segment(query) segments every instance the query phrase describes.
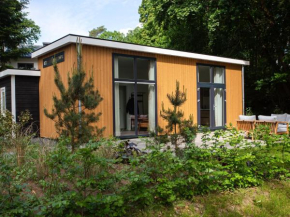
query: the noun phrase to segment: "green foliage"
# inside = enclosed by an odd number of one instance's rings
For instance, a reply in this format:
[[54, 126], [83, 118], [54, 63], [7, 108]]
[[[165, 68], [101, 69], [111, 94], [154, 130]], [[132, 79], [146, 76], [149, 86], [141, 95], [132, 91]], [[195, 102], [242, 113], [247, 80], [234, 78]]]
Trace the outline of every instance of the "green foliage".
[[169, 101], [173, 107], [173, 109], [168, 108], [167, 111], [164, 107], [164, 103], [162, 103], [162, 109], [160, 112], [161, 117], [168, 122], [167, 123], [166, 129], [170, 132], [174, 131], [175, 136], [177, 133], [177, 126], [180, 126], [184, 113], [180, 110], [179, 109], [185, 102], [187, 100], [186, 96], [186, 92], [183, 86], [183, 90], [182, 92], [179, 88], [179, 83], [180, 82], [176, 81], [176, 88], [174, 94], [172, 91], [172, 94], [167, 94], [167, 97]]
[[24, 111], [21, 112], [19, 117], [18, 118], [18, 122], [15, 122], [13, 117], [11, 113], [7, 110], [4, 114], [0, 114], [0, 145], [0, 152], [6, 149], [14, 149], [16, 150], [17, 158], [18, 165], [20, 166], [24, 163], [23, 158], [25, 154], [25, 147], [26, 147], [31, 143], [31, 139], [34, 137], [32, 117], [28, 110]]
[[25, 148], [25, 162], [21, 167], [17, 165], [17, 161], [14, 150], [2, 152], [0, 158], [0, 216], [129, 216], [152, 207], [161, 206], [173, 206], [177, 200], [183, 199], [196, 200], [196, 195], [200, 195], [222, 191], [261, 185], [266, 180], [278, 179], [283, 180], [290, 180], [290, 139], [288, 135], [274, 136], [261, 133], [261, 140], [253, 141], [245, 140], [243, 133], [233, 128], [229, 130], [220, 130], [211, 132], [204, 129], [202, 137], [202, 143], [200, 147], [191, 142], [187, 142], [184, 149], [180, 149], [183, 155], [178, 155], [172, 150], [168, 150], [159, 138], [153, 139], [149, 138], [145, 139], [147, 150], [147, 154], [139, 156], [132, 156], [129, 160], [131, 164], [124, 164], [119, 160], [115, 158], [120, 141], [113, 139], [101, 139], [97, 141], [90, 141], [72, 153], [68, 147], [71, 138], [61, 137], [56, 145], [49, 145], [45, 147], [33, 143]]
[[118, 31], [108, 31], [104, 26], [100, 26], [95, 29], [93, 29], [89, 32], [89, 36], [92, 37], [109, 40], [124, 42], [138, 44], [150, 46], [165, 47], [166, 40], [160, 35], [153, 35], [156, 34], [156, 31], [153, 32], [149, 31], [142, 27], [137, 27], [133, 30], [129, 30], [127, 34], [122, 33]]
[[0, 71], [6, 69], [6, 64], [9, 60], [18, 58], [32, 51], [32, 42], [38, 40], [40, 32], [40, 28], [30, 19], [26, 18], [28, 13], [24, 11], [27, 6], [29, 2], [28, 0], [1, 0], [0, 5], [0, 24], [1, 28], [0, 35], [0, 58], [1, 62]]
[[94, 90], [94, 80], [91, 71], [90, 76], [86, 81], [86, 73], [83, 68], [82, 61], [82, 51], [80, 40], [77, 44], [77, 57], [78, 61], [77, 66], [73, 68], [72, 75], [68, 74], [68, 83], [66, 87], [63, 82], [55, 60], [54, 59], [55, 83], [60, 93], [60, 98], [53, 96], [54, 107], [50, 114], [46, 108], [44, 112], [47, 117], [55, 121], [55, 126], [59, 135], [65, 136], [69, 137], [71, 141], [72, 151], [80, 144], [88, 141], [95, 136], [97, 137], [101, 135], [104, 128], [99, 129], [97, 126], [91, 126], [98, 121], [102, 112], [96, 113], [94, 111], [103, 99], [100, 95], [98, 90]]
[[90, 31], [89, 32], [89, 36], [92, 37], [97, 37], [104, 32], [106, 32], [107, 29], [103, 26], [98, 26], [100, 27], [95, 28]]
[[252, 116], [253, 115], [252, 108], [251, 107], [247, 107], [246, 110], [246, 115], [248, 116]]
[[289, 15], [290, 5], [289, 1], [272, 0], [244, 1], [238, 1], [232, 0], [228, 1], [218, 0], [201, 1], [195, 0], [179, 0], [175, 1], [153, 0], [143, 0], [141, 6], [139, 7], [140, 21], [143, 25], [143, 32], [158, 44], [158, 40], [164, 40], [163, 45], [168, 48], [198, 53], [202, 53], [227, 57], [245, 59], [250, 61], [251, 65], [245, 68], [245, 85], [247, 104], [252, 107], [254, 113], [269, 113], [274, 110], [276, 104], [283, 111], [290, 113], [290, 105], [289, 101], [290, 95], [290, 65], [289, 38], [290, 30]]
[[184, 119], [181, 124], [180, 131], [181, 136], [183, 137], [186, 143], [191, 143], [194, 139], [196, 135], [198, 128], [196, 124], [194, 124], [194, 122], [193, 115], [191, 115], [190, 114], [189, 119]]
[[[166, 129], [167, 129], [169, 133], [171, 133], [170, 137], [171, 143], [176, 146], [175, 147], [176, 153], [178, 152], [178, 141], [181, 139], [180, 136], [186, 141], [184, 142], [191, 142], [196, 134], [197, 130], [197, 126], [193, 124], [193, 117], [191, 114], [188, 120], [187, 119], [183, 119], [184, 114], [180, 109], [180, 108], [186, 101], [187, 100], [186, 91], [183, 86], [183, 90], [181, 91], [179, 86], [179, 82], [177, 80], [176, 82], [176, 87], [175, 92], [170, 93], [172, 94], [167, 94], [167, 97], [170, 103], [173, 107], [173, 109], [167, 108], [169, 109], [164, 109], [164, 104], [162, 101], [162, 108], [160, 112], [160, 116], [165, 120], [167, 121]], [[159, 138], [162, 138], [168, 134], [163, 135], [159, 131], [159, 133], [161, 137]], [[178, 129], [179, 127], [179, 131], [178, 133]]]

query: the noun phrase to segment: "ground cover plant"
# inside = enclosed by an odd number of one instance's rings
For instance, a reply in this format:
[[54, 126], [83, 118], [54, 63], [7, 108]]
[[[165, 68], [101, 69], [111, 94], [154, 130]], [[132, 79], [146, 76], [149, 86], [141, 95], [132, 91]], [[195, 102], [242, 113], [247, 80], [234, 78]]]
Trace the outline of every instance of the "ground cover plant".
[[[170, 215], [186, 214], [182, 204], [191, 208], [187, 215], [204, 215], [211, 216], [238, 213], [242, 215], [261, 215], [270, 209], [270, 201], [278, 201], [276, 193], [264, 200], [258, 191], [253, 200], [254, 211], [246, 207], [232, 211], [227, 206], [229, 201], [221, 202], [228, 195], [260, 189], [256, 186], [269, 186], [273, 183], [278, 186], [285, 186], [285, 194], [277, 192], [283, 199], [282, 203], [289, 209], [286, 201], [289, 200], [290, 152], [290, 140], [288, 136], [261, 135], [262, 139], [252, 142], [245, 140], [243, 134], [233, 129], [211, 132], [204, 130], [202, 138], [203, 143], [200, 147], [191, 142], [186, 143], [185, 148], [181, 149], [182, 154], [176, 155], [174, 149], [168, 149], [158, 136], [144, 139], [147, 145], [147, 154], [130, 156], [129, 162], [123, 163], [121, 159], [116, 158], [120, 142], [113, 138], [92, 140], [79, 148], [72, 153], [69, 147], [71, 142], [69, 138], [62, 137], [56, 144], [41, 144], [30, 142], [25, 146], [23, 162], [20, 166], [17, 162], [16, 147], [10, 147], [5, 143], [1, 142], [0, 173], [0, 216], [131, 216], [149, 215], [153, 213], [164, 212], [165, 207]], [[215, 211], [216, 204], [224, 205], [224, 210], [219, 209]], [[280, 211], [276, 215], [285, 216], [285, 212]], [[197, 212], [195, 204], [202, 207]], [[209, 194], [214, 196], [215, 200]]]

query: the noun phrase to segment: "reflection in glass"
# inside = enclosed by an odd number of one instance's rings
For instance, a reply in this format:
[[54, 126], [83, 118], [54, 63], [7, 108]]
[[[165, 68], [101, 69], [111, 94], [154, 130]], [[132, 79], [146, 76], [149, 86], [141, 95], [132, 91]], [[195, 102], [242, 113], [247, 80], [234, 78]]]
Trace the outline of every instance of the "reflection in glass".
[[199, 123], [203, 126], [207, 126], [210, 127], [210, 88], [200, 88], [200, 118], [201, 122]]
[[134, 107], [134, 84], [126, 83], [119, 83], [115, 82], [115, 135], [118, 136], [126, 136], [135, 135], [135, 124], [134, 120], [135, 116]]
[[147, 80], [151, 80], [151, 81], [155, 80], [155, 62], [154, 60], [138, 58], [136, 59], [137, 67], [137, 79]]
[[149, 131], [154, 131], [155, 129], [155, 85], [153, 84], [137, 84], [137, 101], [139, 110], [138, 117], [138, 135], [145, 135], [149, 133]]
[[119, 56], [115, 56], [114, 59], [114, 76], [115, 78], [124, 79], [134, 79], [134, 58], [130, 57]]
[[115, 112], [114, 114], [115, 118], [114, 128], [115, 136], [129, 136], [148, 135], [149, 131], [154, 131], [156, 126], [156, 119], [155, 115], [156, 111], [155, 88], [155, 77], [155, 69], [156, 65], [155, 60], [143, 58], [135, 57], [120, 56], [114, 55], [114, 74]]
[[210, 83], [210, 67], [208, 66], [199, 65], [197, 66], [198, 68], [198, 72], [199, 74], [198, 73], [199, 82], [205, 82]]

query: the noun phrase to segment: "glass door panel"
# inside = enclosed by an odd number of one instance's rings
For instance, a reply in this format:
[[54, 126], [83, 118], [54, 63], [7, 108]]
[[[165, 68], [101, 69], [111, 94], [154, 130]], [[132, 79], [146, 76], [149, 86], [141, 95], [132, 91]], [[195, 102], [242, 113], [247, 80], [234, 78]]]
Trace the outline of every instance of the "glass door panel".
[[115, 135], [118, 136], [130, 136], [135, 135], [135, 126], [134, 99], [134, 85], [136, 84], [129, 83], [115, 82]]
[[202, 88], [204, 87], [200, 88], [200, 125], [210, 127], [211, 114], [210, 107], [211, 109], [210, 94], [210, 88]]
[[148, 135], [149, 131], [154, 131], [156, 126], [155, 119], [156, 121], [155, 114], [156, 114], [155, 107], [155, 84], [139, 84], [138, 82], [137, 87], [137, 103], [139, 112], [138, 115], [138, 126], [137, 131], [138, 129], [138, 135]]
[[214, 126], [216, 127], [220, 127], [224, 126], [224, 89], [222, 88], [214, 88]]

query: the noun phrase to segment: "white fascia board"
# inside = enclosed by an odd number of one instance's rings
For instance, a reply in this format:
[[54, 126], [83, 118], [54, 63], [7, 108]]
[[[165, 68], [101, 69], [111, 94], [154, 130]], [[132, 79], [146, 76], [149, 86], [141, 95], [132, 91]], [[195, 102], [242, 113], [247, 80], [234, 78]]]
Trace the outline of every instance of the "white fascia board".
[[39, 50], [32, 53], [32, 58], [34, 58], [47, 53], [64, 46], [70, 43], [76, 43], [76, 38], [80, 37], [82, 41], [82, 44], [112, 48], [117, 49], [129, 50], [132, 51], [149, 53], [165, 55], [180, 57], [196, 59], [203, 60], [218, 62], [235, 64], [242, 65], [249, 65], [250, 63], [249, 61], [234, 59], [215, 56], [199, 54], [180, 51], [152, 47], [118, 42], [106, 40], [102, 40], [94, 38], [84, 37], [72, 35], [69, 35]]
[[[36, 58], [40, 56], [50, 52], [54, 50], [65, 46], [71, 43], [75, 43], [76, 41], [77, 40], [72, 41], [74, 40], [70, 37], [74, 37], [70, 35], [68, 35], [63, 38], [48, 45], [33, 52], [31, 55], [32, 58]], [[76, 38], [75, 36], [74, 38]]]
[[26, 70], [9, 69], [7, 69], [1, 72], [0, 73], [0, 78], [2, 78], [8, 76], [16, 75], [23, 76], [35, 76], [40, 77], [41, 73], [40, 71]]

